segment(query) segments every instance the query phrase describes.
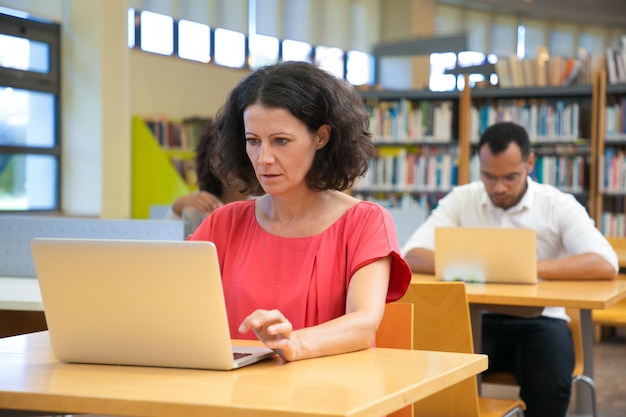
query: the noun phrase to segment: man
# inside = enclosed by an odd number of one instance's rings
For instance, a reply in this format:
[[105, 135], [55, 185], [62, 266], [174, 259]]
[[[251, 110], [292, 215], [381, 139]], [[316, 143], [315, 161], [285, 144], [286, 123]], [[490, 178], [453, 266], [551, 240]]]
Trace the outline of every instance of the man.
[[[414, 233], [405, 245], [402, 251], [412, 270], [421, 273], [434, 273], [434, 228], [448, 226], [487, 227], [520, 227], [535, 229], [537, 237], [537, 269], [539, 278], [548, 280], [615, 279], [618, 269], [617, 256], [608, 242], [597, 229], [584, 208], [574, 197], [551, 186], [534, 182], [529, 176], [534, 164], [527, 133], [523, 127], [509, 122], [494, 124], [482, 134], [478, 146], [481, 180], [469, 184], [456, 187], [442, 199], [429, 217]], [[539, 317], [522, 317], [509, 314], [485, 313], [483, 317], [482, 340], [483, 351], [488, 355], [490, 364], [487, 372], [500, 371], [514, 372], [520, 387], [520, 395], [527, 405], [526, 417], [566, 416], [571, 393], [574, 352], [572, 339], [567, 323], [569, 319], [563, 307], [546, 307]]]

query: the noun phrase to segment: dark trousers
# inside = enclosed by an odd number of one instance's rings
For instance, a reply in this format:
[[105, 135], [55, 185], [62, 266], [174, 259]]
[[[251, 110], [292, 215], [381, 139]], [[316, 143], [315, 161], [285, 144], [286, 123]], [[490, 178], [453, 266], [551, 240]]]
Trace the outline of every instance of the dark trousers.
[[482, 339], [483, 352], [489, 356], [489, 367], [486, 372], [502, 371], [513, 372], [520, 387], [520, 396], [527, 406], [525, 417], [555, 417], [566, 416], [571, 394], [573, 373], [575, 358], [572, 336], [567, 323], [563, 320], [544, 317], [532, 318], [523, 318], [499, 314], [483, 314]]

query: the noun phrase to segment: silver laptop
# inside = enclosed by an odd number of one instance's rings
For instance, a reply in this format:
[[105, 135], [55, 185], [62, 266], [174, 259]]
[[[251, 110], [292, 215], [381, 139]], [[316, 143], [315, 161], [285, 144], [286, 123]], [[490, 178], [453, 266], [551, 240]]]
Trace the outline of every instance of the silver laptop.
[[235, 369], [274, 355], [273, 350], [258, 346], [232, 346], [224, 300], [216, 247], [210, 242], [40, 238], [31, 240], [31, 248], [40, 289], [53, 352], [60, 361], [69, 362], [226, 370]]
[[447, 281], [460, 281], [482, 283], [503, 283], [536, 284], [538, 280], [537, 275], [536, 240], [535, 230], [523, 228], [483, 228], [461, 227], [442, 227], [435, 229], [435, 274], [437, 279]]

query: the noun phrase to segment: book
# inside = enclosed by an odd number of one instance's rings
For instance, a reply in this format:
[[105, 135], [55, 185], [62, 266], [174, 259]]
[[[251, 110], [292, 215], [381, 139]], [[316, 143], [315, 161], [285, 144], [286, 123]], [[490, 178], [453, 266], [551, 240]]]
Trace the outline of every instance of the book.
[[496, 63], [495, 62], [495, 67], [496, 73], [498, 77], [498, 83], [499, 87], [504, 88], [509, 88], [513, 86], [508, 58], [503, 57], [498, 59]]

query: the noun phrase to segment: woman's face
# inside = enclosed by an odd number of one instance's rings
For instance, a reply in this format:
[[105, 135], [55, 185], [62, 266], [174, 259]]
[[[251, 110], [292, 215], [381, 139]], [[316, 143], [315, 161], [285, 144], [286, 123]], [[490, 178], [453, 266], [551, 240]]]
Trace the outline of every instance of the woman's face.
[[327, 143], [331, 128], [325, 124], [316, 132], [310, 132], [305, 124], [285, 109], [265, 107], [259, 104], [254, 104], [246, 108], [243, 115], [246, 139], [246, 152], [254, 168], [258, 180], [265, 192], [271, 195], [280, 195], [299, 191], [306, 187], [305, 178], [311, 167], [316, 152]]

